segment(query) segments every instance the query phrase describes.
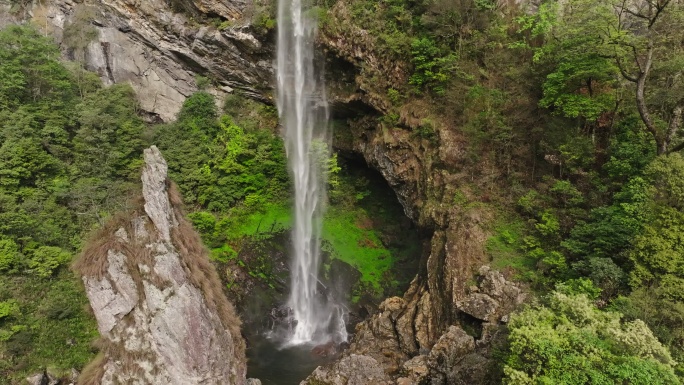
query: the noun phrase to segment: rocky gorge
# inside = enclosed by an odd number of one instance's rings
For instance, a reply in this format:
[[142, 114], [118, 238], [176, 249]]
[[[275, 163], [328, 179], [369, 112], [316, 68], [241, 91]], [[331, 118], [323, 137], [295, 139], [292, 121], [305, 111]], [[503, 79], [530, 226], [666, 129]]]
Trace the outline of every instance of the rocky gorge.
[[[375, 313], [357, 326], [350, 348], [331, 366], [318, 368], [304, 383], [315, 384], [432, 384], [487, 383], [491, 361], [491, 346], [495, 345], [508, 314], [524, 301], [523, 291], [500, 273], [485, 266], [490, 260], [486, 247], [494, 217], [488, 206], [467, 204], [478, 200], [477, 192], [495, 189], [498, 170], [487, 159], [475, 166], [469, 160], [469, 140], [444, 121], [430, 119], [422, 106], [430, 101], [420, 98], [397, 108], [387, 95], [386, 88], [407, 82], [409, 63], [388, 60], [377, 53], [367, 31], [353, 24], [345, 2], [339, 2], [329, 11], [339, 22], [339, 28], [323, 28], [319, 41], [330, 63], [340, 65], [342, 76], [331, 75], [329, 82], [334, 115], [346, 121], [333, 146], [342, 153], [361, 160], [380, 173], [394, 191], [409, 219], [431, 238], [423, 252], [418, 273], [403, 296], [386, 299]], [[273, 76], [272, 65], [273, 44], [270, 31], [256, 24], [269, 5], [254, 1], [216, 0], [145, 1], [125, 0], [82, 1], [51, 0], [42, 2], [1, 3], [0, 25], [31, 20], [59, 43], [66, 59], [81, 60], [86, 68], [99, 74], [105, 84], [130, 83], [138, 95], [140, 112], [151, 122], [173, 120], [185, 99], [197, 89], [197, 74], [211, 79], [210, 92], [220, 98], [236, 92], [272, 105]], [[204, 290], [200, 278], [193, 277], [195, 268], [183, 261], [186, 245], [177, 245], [173, 234], [182, 221], [165, 196], [165, 175], [145, 173], [151, 199], [137, 216], [106, 236], [112, 241], [98, 251], [103, 262], [81, 264], [86, 287], [105, 346], [96, 370], [103, 383], [129, 382], [154, 383], [159, 379], [189, 383], [240, 383], [245, 377], [243, 346], [236, 322], [226, 320], [232, 312], [218, 293]], [[79, 48], [63, 36], [69, 26], [84, 22], [77, 16], [88, 8], [86, 23], [97, 31], [94, 38]], [[182, 342], [169, 336], [181, 335], [183, 328], [202, 330], [201, 339], [183, 342], [188, 350], [171, 348]], [[162, 161], [152, 152], [148, 152], [148, 168], [161, 168]], [[388, 124], [381, 116], [399, 110], [396, 121]], [[126, 251], [144, 255], [144, 260], [132, 262]], [[194, 323], [170, 326], [171, 317]], [[453, 204], [461, 190], [466, 192], [465, 201]], [[214, 281], [213, 273], [204, 266], [197, 268]], [[141, 277], [131, 278], [131, 267]], [[201, 360], [189, 352], [201, 352]]]
[[[672, 0], [566, 0], [562, 1], [434, 0], [293, 0], [290, 15], [273, 0], [0, 0], [0, 384], [224, 383], [278, 385], [425, 384], [595, 384], [678, 385], [684, 380], [684, 132], [682, 116], [684, 109], [684, 2]], [[291, 148], [281, 96], [297, 94], [297, 117], [317, 109], [331, 133], [300, 154], [323, 179], [308, 180], [324, 214], [312, 221], [313, 271], [290, 275], [294, 228], [293, 197], [310, 196], [294, 186]], [[338, 336], [351, 336], [345, 343], [324, 343], [330, 328], [320, 327], [321, 342], [286, 346], [296, 321], [286, 303], [289, 277], [309, 283], [307, 291], [340, 311], [313, 314], [335, 316]], [[304, 90], [303, 75], [325, 81], [326, 92]], [[311, 55], [284, 46], [291, 37], [300, 37], [296, 47], [316, 47]], [[310, 68], [287, 75], [282, 62], [297, 57], [292, 68]], [[298, 134], [319, 124], [297, 121]], [[289, 21], [302, 26], [290, 37]]]

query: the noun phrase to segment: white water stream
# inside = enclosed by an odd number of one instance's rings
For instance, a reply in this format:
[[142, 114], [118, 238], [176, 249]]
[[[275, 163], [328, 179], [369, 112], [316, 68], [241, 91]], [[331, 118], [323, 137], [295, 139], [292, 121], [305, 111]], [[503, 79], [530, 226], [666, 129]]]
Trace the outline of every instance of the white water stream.
[[277, 103], [281, 122], [285, 129], [287, 154], [294, 184], [294, 225], [292, 233], [293, 253], [291, 268], [291, 291], [288, 304], [297, 323], [288, 340], [289, 346], [310, 343], [324, 343], [330, 340], [340, 342], [348, 339], [343, 318], [347, 315], [342, 308], [318, 292], [319, 279], [321, 218], [326, 194], [320, 159], [316, 160], [316, 154], [321, 154], [320, 148], [329, 149], [328, 108], [322, 74], [315, 66], [314, 43], [316, 23], [300, 0], [280, 0], [278, 12], [277, 70]]

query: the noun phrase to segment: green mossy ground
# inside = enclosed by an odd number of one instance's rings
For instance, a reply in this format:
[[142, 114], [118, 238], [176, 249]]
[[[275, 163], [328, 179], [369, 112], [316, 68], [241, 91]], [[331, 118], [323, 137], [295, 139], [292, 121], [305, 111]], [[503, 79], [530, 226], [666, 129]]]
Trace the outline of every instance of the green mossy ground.
[[493, 234], [487, 241], [486, 248], [491, 258], [491, 267], [497, 270], [504, 271], [509, 271], [519, 278], [524, 278], [532, 274], [536, 267], [536, 260], [528, 255], [523, 251], [524, 247], [524, 235], [526, 230], [526, 226], [524, 222], [517, 220], [502, 221], [494, 227]]
[[362, 209], [350, 210], [332, 208], [325, 216], [322, 235], [324, 251], [328, 252], [331, 258], [336, 258], [356, 268], [361, 274], [361, 282], [366, 283], [376, 291], [381, 292], [387, 274], [394, 266], [394, 256], [382, 243], [376, 230], [367, 225], [370, 221], [366, 212]]
[[[337, 259], [355, 268], [360, 274], [359, 282], [354, 285], [352, 301], [356, 302], [364, 295], [369, 295], [377, 301], [388, 295], [398, 295], [415, 273], [422, 246], [420, 235], [408, 225], [408, 221], [391, 190], [379, 180], [369, 181], [366, 177], [367, 171], [350, 171], [348, 167], [343, 167], [341, 178], [342, 188], [355, 192], [347, 194], [356, 197], [352, 202], [348, 200], [331, 203], [323, 218], [321, 240], [325, 263], [324, 272], [329, 271], [332, 261]], [[276, 285], [269, 269], [269, 253], [284, 253], [289, 256], [290, 251], [279, 242], [273, 242], [274, 237], [283, 240], [282, 231], [290, 232], [293, 219], [289, 203], [275, 202], [264, 206], [262, 210], [245, 215], [231, 228], [228, 242], [212, 249], [212, 256], [216, 261], [226, 263], [234, 261], [252, 277], [257, 277], [273, 289]], [[362, 191], [353, 186], [353, 180], [364, 179]], [[389, 240], [391, 244], [386, 245], [382, 238]], [[245, 248], [252, 249], [244, 254]], [[380, 176], [371, 173], [373, 178]]]
[[238, 230], [236, 236], [256, 236], [273, 233], [284, 230], [289, 230], [292, 225], [292, 216], [291, 209], [284, 204], [269, 204], [264, 207], [264, 210], [248, 215]]

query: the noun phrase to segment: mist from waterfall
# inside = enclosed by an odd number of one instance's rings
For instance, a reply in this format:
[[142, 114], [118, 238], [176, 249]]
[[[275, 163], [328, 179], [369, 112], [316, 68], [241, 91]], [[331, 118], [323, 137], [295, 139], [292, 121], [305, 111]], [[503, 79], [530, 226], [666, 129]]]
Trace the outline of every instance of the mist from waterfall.
[[322, 69], [316, 67], [314, 48], [316, 21], [301, 0], [280, 0], [278, 8], [277, 75], [277, 101], [281, 124], [284, 128], [287, 154], [294, 185], [294, 224], [292, 232], [293, 250], [291, 266], [291, 291], [288, 303], [296, 323], [288, 338], [288, 345], [297, 345], [307, 343], [322, 343], [332, 340], [339, 342], [348, 339], [344, 322], [347, 312], [319, 291], [320, 247], [321, 222], [326, 198], [325, 182], [320, 157], [328, 154], [330, 146], [328, 111]]

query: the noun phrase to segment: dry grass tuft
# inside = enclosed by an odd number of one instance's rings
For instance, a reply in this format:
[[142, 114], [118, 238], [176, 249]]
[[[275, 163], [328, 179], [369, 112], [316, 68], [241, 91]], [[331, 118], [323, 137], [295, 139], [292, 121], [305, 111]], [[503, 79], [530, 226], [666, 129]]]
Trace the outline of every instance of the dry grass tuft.
[[173, 229], [172, 241], [179, 253], [184, 267], [188, 273], [191, 282], [203, 292], [209, 308], [218, 314], [224, 327], [230, 331], [234, 343], [236, 359], [240, 360], [244, 359], [246, 346], [240, 331], [241, 321], [233, 306], [225, 296], [219, 276], [209, 258], [207, 250], [202, 243], [200, 236], [186, 219], [182, 204], [182, 198], [175, 183], [171, 183], [167, 192], [179, 225]]
[[133, 235], [132, 219], [136, 217], [144, 214], [144, 199], [139, 195], [129, 201], [129, 207], [134, 207], [130, 211], [118, 213], [105, 223], [105, 225], [90, 235], [82, 251], [72, 265], [72, 270], [78, 273], [82, 276], [100, 279], [104, 276], [108, 263], [108, 254], [109, 250], [122, 252], [127, 255], [130, 250], [130, 243], [121, 239], [115, 234], [119, 229], [123, 228], [131, 239]]
[[85, 366], [78, 378], [78, 385], [100, 385], [103, 376], [105, 371], [105, 354], [101, 351], [89, 364]]
[[[162, 290], [171, 284], [153, 272], [147, 274], [140, 270], [139, 264], [145, 264], [153, 269], [155, 263], [153, 252], [147, 245], [158, 241], [154, 227], [144, 211], [144, 201], [140, 195], [130, 205], [131, 209], [114, 217], [92, 235], [78, 258], [71, 268], [82, 276], [101, 279], [107, 275], [109, 252], [120, 252], [126, 256], [126, 268], [137, 285], [140, 298], [144, 301], [143, 279], [147, 280]], [[209, 258], [207, 250], [202, 243], [201, 239], [190, 223], [185, 219], [182, 198], [175, 184], [168, 182], [168, 196], [179, 225], [172, 229], [172, 243], [179, 255], [181, 264], [191, 283], [202, 291], [209, 309], [217, 313], [224, 329], [229, 330], [234, 346], [234, 356], [237, 364], [244, 362], [246, 346], [240, 330], [241, 322], [233, 306], [225, 297], [219, 276]], [[118, 361], [124, 373], [144, 376], [143, 369], [136, 363], [142, 360], [154, 363], [155, 357], [151, 357], [149, 352], [131, 352], [126, 350], [123, 343], [115, 343], [102, 338], [97, 343], [101, 353], [84, 370], [79, 382], [88, 385], [99, 384], [103, 374], [106, 359]], [[146, 218], [145, 226], [151, 238], [138, 239], [135, 235], [133, 221], [140, 217]], [[120, 229], [125, 229], [128, 240], [120, 239], [115, 233]], [[125, 316], [122, 322], [133, 322]]]
[[98, 279], [102, 278], [105, 274], [107, 269], [108, 263], [107, 255], [110, 250], [117, 250], [125, 244], [114, 233], [120, 228], [125, 228], [128, 222], [123, 215], [118, 215], [98, 230], [90, 237], [81, 253], [72, 265], [72, 269], [76, 272], [85, 277], [94, 277]]

